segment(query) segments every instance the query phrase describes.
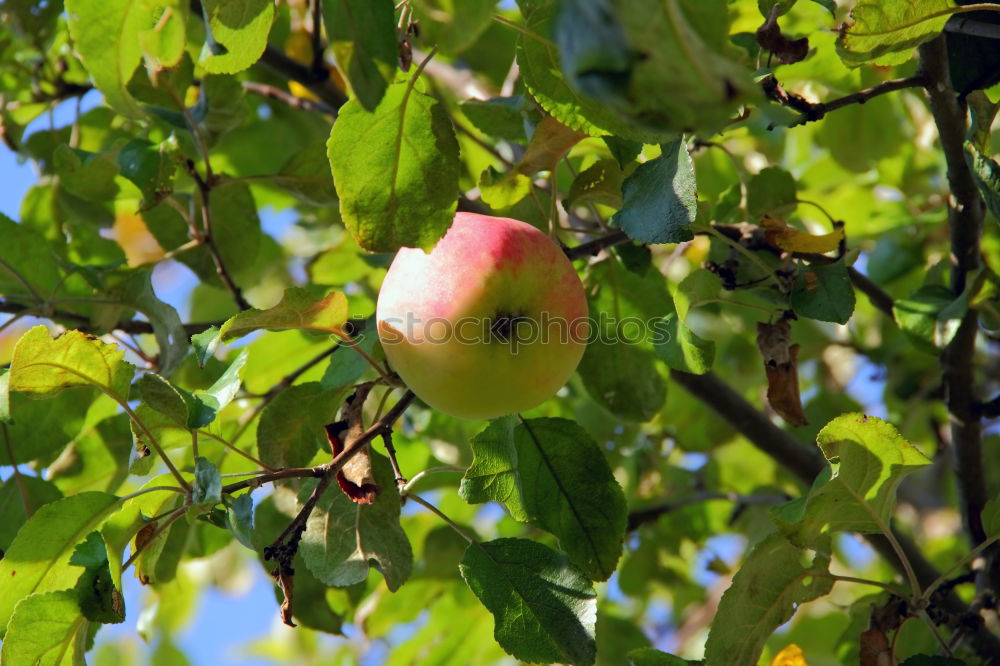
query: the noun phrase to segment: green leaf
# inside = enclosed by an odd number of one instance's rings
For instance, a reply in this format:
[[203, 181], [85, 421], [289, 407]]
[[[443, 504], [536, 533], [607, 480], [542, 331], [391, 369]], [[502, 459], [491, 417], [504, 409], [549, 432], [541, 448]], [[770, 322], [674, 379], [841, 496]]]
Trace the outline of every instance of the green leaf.
[[7, 627], [7, 634], [0, 650], [0, 657], [6, 666], [35, 666], [39, 664], [84, 664], [84, 654], [87, 650], [89, 623], [82, 613], [73, 590], [64, 590], [40, 594], [36, 594], [18, 603]]
[[771, 516], [788, 539], [802, 547], [815, 548], [820, 535], [835, 531], [853, 531], [861, 533], [886, 532], [896, 503], [896, 488], [905, 476], [931, 462], [927, 457], [903, 438], [891, 424], [874, 417], [852, 413], [840, 416], [829, 423], [818, 433], [817, 442], [831, 466], [818, 476], [808, 494], [771, 510]]
[[612, 219], [630, 238], [645, 243], [675, 243], [692, 239], [690, 225], [694, 222], [697, 210], [695, 178], [693, 164], [682, 139], [662, 146], [662, 154], [658, 157], [640, 165], [622, 184], [622, 208]]
[[419, 20], [421, 37], [445, 54], [456, 54], [473, 45], [490, 24], [497, 0], [414, 0], [413, 7], [415, 17]]
[[965, 146], [965, 158], [972, 172], [974, 179], [988, 210], [996, 219], [1000, 221], [1000, 164], [977, 149], [967, 142]]
[[695, 663], [652, 648], [639, 648], [628, 652], [627, 655], [630, 666], [693, 666]]
[[510, 141], [523, 142], [525, 138], [525, 121], [521, 110], [525, 103], [523, 96], [513, 97], [496, 97], [485, 100], [471, 99], [461, 102], [459, 106], [462, 112], [475, 127], [485, 134]]
[[154, 205], [172, 191], [176, 162], [162, 144], [158, 147], [145, 139], [134, 138], [121, 148], [117, 156], [117, 165], [122, 175], [136, 185], [143, 192], [143, 207]]
[[397, 67], [398, 51], [394, 13], [394, 3], [390, 0], [331, 0], [324, 3], [324, 17], [332, 51], [338, 64], [347, 77], [355, 97], [362, 107], [370, 111], [375, 110], [392, 80]]
[[212, 462], [201, 456], [195, 457], [194, 482], [192, 489], [191, 502], [195, 505], [213, 506], [221, 502], [221, 478], [217, 468]]
[[[323, 494], [310, 515], [300, 546], [300, 551], [307, 566], [318, 579], [328, 585], [344, 587], [366, 580], [371, 567], [377, 568], [382, 574], [390, 591], [395, 591], [406, 581], [412, 570], [413, 556], [408, 538], [400, 525], [400, 500], [393, 473], [387, 458], [371, 451], [372, 470], [380, 493], [373, 504], [357, 504], [344, 493], [334, 489]], [[300, 495], [300, 501], [305, 501], [312, 489], [307, 486]]]
[[[87, 423], [58, 458], [48, 466], [47, 476], [66, 496], [87, 490], [97, 490], [113, 493], [122, 485], [128, 474], [127, 463], [133, 446], [128, 414], [115, 413], [118, 407], [112, 400], [105, 400], [100, 408], [95, 404], [88, 414]], [[74, 397], [76, 392], [66, 392], [65, 396]]]
[[227, 503], [226, 520], [226, 526], [236, 539], [247, 548], [254, 549], [253, 541], [254, 527], [253, 521], [254, 513], [254, 504], [250, 492], [246, 492]]
[[622, 205], [622, 190], [623, 174], [617, 161], [613, 159], [603, 159], [598, 161], [578, 174], [571, 184], [569, 192], [563, 203], [565, 210], [570, 210], [572, 206], [593, 203], [620, 209]]
[[579, 366], [578, 372], [588, 393], [594, 401], [619, 418], [635, 422], [651, 420], [661, 408], [666, 398], [666, 386], [657, 369], [658, 365], [651, 335], [657, 331], [646, 324], [657, 321], [674, 310], [662, 273], [651, 270], [644, 277], [624, 269], [617, 261], [608, 260], [592, 266], [587, 282], [600, 290], [590, 298], [589, 307], [591, 313], [614, 313], [613, 317], [604, 316], [592, 318], [589, 343]]
[[317, 298], [310, 290], [300, 287], [290, 287], [285, 290], [281, 300], [277, 305], [266, 310], [251, 309], [241, 312], [225, 322], [219, 331], [219, 340], [226, 341], [241, 337], [259, 329], [265, 329], [274, 331], [299, 329], [330, 332], [341, 327], [347, 320], [347, 300], [343, 293], [336, 291], [329, 292], [321, 298]]
[[57, 146], [53, 154], [53, 163], [61, 184], [66, 191], [86, 201], [100, 203], [114, 200], [119, 195], [119, 185], [114, 181], [119, 172], [116, 161], [109, 155], [96, 154], [72, 148], [64, 144]]
[[[321, 386], [325, 389], [345, 387], [355, 383], [370, 366], [365, 358], [354, 349], [342, 343], [330, 357], [330, 361], [320, 381]], [[378, 341], [377, 335], [369, 333], [355, 339], [355, 344], [364, 352], [371, 355]]]
[[690, 311], [704, 304], [716, 301], [722, 288], [721, 278], [714, 272], [702, 268], [692, 271], [677, 285], [673, 298], [677, 313], [682, 321], [687, 321]]
[[494, 637], [504, 650], [516, 658], [528, 662], [563, 662], [575, 664], [594, 664], [596, 656], [595, 628], [596, 620], [596, 595], [590, 582], [570, 564], [566, 556], [539, 543], [523, 539], [505, 538], [483, 543], [474, 543], [469, 546], [460, 565], [462, 575], [468, 585], [494, 618]]
[[983, 509], [981, 515], [983, 526], [987, 537], [994, 536], [1000, 534], [1000, 498], [995, 498], [987, 501]]
[[855, 302], [855, 295], [845, 263], [843, 259], [829, 264], [800, 264], [798, 273], [790, 298], [792, 307], [796, 314], [801, 317], [844, 324], [848, 322], [854, 310]]
[[68, 588], [74, 585], [79, 577], [79, 571], [69, 563], [74, 547], [103, 522], [105, 518], [120, 508], [118, 498], [103, 492], [84, 492], [44, 505], [23, 525], [0, 563], [0, 576], [4, 582], [4, 594], [0, 596], [0, 638], [16, 604], [23, 598], [33, 594]]
[[94, 386], [121, 404], [126, 403], [130, 383], [135, 371], [133, 366], [123, 361], [123, 353], [114, 346], [77, 331], [70, 331], [55, 339], [50, 338], [47, 328], [41, 325], [33, 328], [23, 335], [15, 347], [10, 372], [10, 390], [47, 396], [56, 394], [67, 388], [82, 386]]
[[817, 553], [811, 562], [803, 564], [804, 552], [791, 544], [779, 534], [772, 534], [754, 547], [735, 576], [731, 585], [722, 597], [705, 646], [705, 666], [756, 666], [766, 641], [776, 629], [790, 618], [799, 604], [824, 596], [831, 590], [834, 581], [828, 576], [829, 556]]
[[286, 467], [299, 467], [308, 465], [321, 446], [326, 446], [326, 438], [323, 426], [334, 421], [343, 397], [343, 390], [324, 391], [318, 382], [309, 382], [290, 387], [280, 393], [270, 402], [261, 415], [257, 430], [257, 443], [259, 455], [262, 461], [277, 468]]
[[[84, 571], [80, 576], [75, 586], [79, 607], [85, 618], [91, 621], [109, 624], [122, 623], [125, 614], [124, 600], [112, 576], [109, 564], [108, 549], [100, 532], [95, 531], [90, 533], [85, 541], [78, 546], [70, 560], [71, 565], [84, 567]], [[120, 568], [116, 565], [116, 570], [120, 578]]]
[[0, 213], [0, 235], [4, 240], [0, 245], [0, 292], [8, 297], [19, 296], [38, 296], [40, 300], [52, 292], [59, 280], [59, 272], [55, 257], [44, 237], [39, 233], [25, 224], [18, 224]]
[[475, 459], [463, 477], [459, 493], [470, 503], [496, 501], [505, 504], [513, 517], [541, 528], [555, 535], [575, 566], [593, 580], [605, 580], [614, 572], [621, 553], [627, 516], [624, 494], [614, 477], [599, 447], [584, 429], [568, 419], [544, 418], [532, 419], [517, 423], [513, 416], [495, 420], [471, 441]]
[[797, 200], [797, 185], [791, 174], [779, 167], [768, 167], [753, 175], [747, 184], [747, 210], [751, 220], [760, 220], [765, 214], [780, 217], [794, 210]]
[[124, 320], [122, 309], [127, 308], [142, 313], [152, 326], [154, 335], [158, 346], [158, 362], [160, 375], [170, 376], [188, 353], [188, 337], [176, 308], [157, 298], [152, 286], [152, 266], [110, 275], [106, 282], [107, 296], [124, 306], [102, 306], [100, 310], [101, 322], [111, 328], [120, 320]]
[[[759, 95], [747, 68], [729, 59], [729, 17], [726, 2], [695, 0], [635, 0], [628, 3], [588, 0], [566, 0], [560, 3], [554, 33], [560, 52], [559, 62], [567, 84], [586, 97], [589, 105], [599, 104], [615, 114], [628, 130], [612, 132], [620, 136], [649, 143], [669, 141], [669, 132], [698, 130], [708, 135], [720, 130], [737, 113], [739, 106]], [[533, 26], [541, 10], [532, 14], [528, 24]], [[531, 79], [526, 76], [526, 83], [535, 94]], [[589, 107], [583, 109], [585, 115], [592, 117]]]
[[272, 178], [272, 182], [280, 188], [294, 195], [303, 203], [314, 206], [328, 206], [337, 202], [337, 194], [334, 186], [330, 163], [327, 157], [325, 146], [321, 142], [308, 145], [292, 154]]
[[[400, 246], [418, 247], [429, 250], [450, 226], [455, 211], [459, 172], [458, 145], [449, 117], [439, 101], [404, 82], [391, 85], [375, 109], [367, 112], [355, 99], [344, 105], [330, 135], [328, 153], [340, 202], [340, 212], [348, 229], [362, 248], [376, 252], [395, 252]], [[426, 174], [435, 174], [430, 181]]]
[[275, 13], [273, 0], [203, 0], [203, 9], [206, 21], [206, 43], [199, 60], [200, 65], [210, 74], [234, 74], [248, 68], [258, 60], [264, 51]]
[[204, 331], [191, 336], [191, 344], [197, 361], [200, 367], [204, 368], [209, 358], [213, 356], [216, 348], [220, 340], [220, 328], [216, 326], [211, 326]]
[[46, 504], [60, 499], [64, 494], [53, 483], [35, 476], [21, 475], [20, 478], [12, 476], [0, 485], [0, 551], [6, 551], [10, 546], [19, 528], [28, 520], [29, 516]]
[[166, 68], [175, 66], [183, 58], [187, 34], [188, 6], [180, 0], [141, 0], [142, 10], [148, 16], [147, 27], [139, 33], [139, 41], [143, 51], [158, 67]]
[[233, 400], [240, 388], [242, 379], [242, 372], [248, 358], [248, 351], [244, 348], [239, 353], [236, 358], [214, 384], [204, 391], [196, 391], [193, 395], [194, 400], [188, 417], [187, 426], [191, 428], [201, 428], [212, 422], [220, 411]]
[[142, 10], [141, 4], [130, 0], [65, 0], [69, 29], [74, 45], [96, 86], [100, 90], [108, 104], [121, 114], [131, 118], [142, 117], [142, 112], [126, 87], [141, 59], [140, 33], [149, 17]]
[[709, 371], [713, 365], [715, 352], [715, 345], [713, 341], [703, 339], [696, 334], [674, 314], [669, 314], [660, 321], [664, 325], [658, 330], [664, 334], [657, 341], [655, 345], [657, 356], [667, 364], [670, 368], [694, 374], [703, 374]]
[[918, 349], [935, 355], [951, 341], [957, 331], [961, 319], [964, 315], [967, 304], [967, 298], [963, 301], [962, 295], [957, 299], [951, 290], [941, 285], [928, 284], [923, 286], [907, 298], [896, 300], [893, 306], [893, 313], [900, 327]]
[[[209, 202], [213, 237], [225, 266], [236, 277], [255, 282], [259, 277], [260, 264], [257, 257], [262, 246], [262, 234], [256, 205], [248, 186], [241, 182], [226, 182], [213, 188]], [[213, 283], [221, 283], [215, 274]]]
[[855, 66], [872, 62], [881, 66], [901, 64], [910, 58], [916, 47], [938, 35], [951, 15], [955, 4], [950, 0], [863, 0], [855, 5], [851, 13], [853, 23], [842, 29], [836, 43], [838, 53], [846, 65]]
[[[0, 465], [18, 464], [38, 460], [48, 463], [77, 436], [85, 424], [87, 412], [96, 394], [91, 391], [76, 390], [58, 395], [48, 400], [40, 401], [27, 394], [10, 392], [10, 414], [13, 420], [0, 433]], [[59, 418], [51, 418], [54, 413]]]

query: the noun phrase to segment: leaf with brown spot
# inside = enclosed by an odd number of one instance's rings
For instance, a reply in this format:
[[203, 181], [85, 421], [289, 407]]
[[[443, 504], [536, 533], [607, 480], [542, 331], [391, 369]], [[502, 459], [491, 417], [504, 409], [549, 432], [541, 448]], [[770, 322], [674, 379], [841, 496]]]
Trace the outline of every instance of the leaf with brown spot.
[[769, 17], [756, 32], [757, 43], [764, 49], [772, 53], [780, 64], [790, 64], [798, 62], [806, 58], [809, 48], [808, 39], [804, 37], [799, 39], [790, 39], [783, 34], [777, 22], [776, 12], [772, 12]]

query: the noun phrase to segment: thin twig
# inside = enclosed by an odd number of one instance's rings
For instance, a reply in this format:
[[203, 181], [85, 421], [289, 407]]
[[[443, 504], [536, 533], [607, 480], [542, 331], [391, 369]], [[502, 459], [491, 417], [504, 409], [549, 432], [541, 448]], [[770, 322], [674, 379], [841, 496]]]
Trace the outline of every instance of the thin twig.
[[572, 248], [565, 249], [565, 253], [568, 258], [572, 260], [590, 256], [595, 256], [602, 250], [629, 242], [629, 237], [622, 231], [616, 231], [605, 236], [583, 243]]
[[161, 535], [174, 522], [186, 512], [187, 506], [186, 504], [169, 513], [165, 518], [159, 518], [156, 520], [163, 520], [157, 526], [151, 536], [146, 540], [131, 553], [129, 558], [125, 561], [121, 567], [123, 571], [129, 567], [140, 556], [147, 546], [153, 543], [157, 537]]
[[[769, 75], [761, 81], [761, 86], [766, 96], [779, 103], [800, 112], [800, 115], [785, 126], [793, 127], [816, 121], [824, 117], [827, 113], [852, 104], [862, 104], [875, 97], [903, 89], [921, 87], [927, 82], [922, 75], [917, 75], [886, 81], [869, 88], [825, 102], [818, 103], [810, 102], [798, 94], [785, 91], [773, 75]], [[775, 129], [773, 123], [768, 126], [768, 130]]]
[[447, 523], [452, 529], [465, 539], [468, 543], [473, 544], [477, 542], [475, 538], [466, 533], [464, 529], [452, 520], [435, 506], [418, 495], [412, 494], [406, 497], [425, 507]]
[[381, 435], [385, 449], [395, 476], [395, 481], [398, 487], [405, 486], [407, 480], [403, 475], [397, 460], [396, 453], [393, 443], [391, 431], [385, 431]]
[[242, 85], [245, 90], [269, 99], [274, 99], [282, 102], [294, 109], [327, 114], [336, 116], [337, 110], [324, 102], [297, 96], [271, 85], [250, 81], [243, 81]]
[[895, 321], [894, 310], [894, 301], [891, 296], [869, 278], [853, 267], [848, 267], [848, 274], [852, 285], [867, 296], [874, 307], [883, 313], [891, 319]]
[[631, 511], [628, 515], [627, 530], [633, 531], [644, 524], [656, 521], [664, 515], [688, 506], [708, 501], [721, 500], [729, 501], [741, 506], [760, 504], [776, 504], [788, 501], [790, 497], [778, 494], [767, 494], [741, 495], [737, 493], [713, 491], [702, 491]]

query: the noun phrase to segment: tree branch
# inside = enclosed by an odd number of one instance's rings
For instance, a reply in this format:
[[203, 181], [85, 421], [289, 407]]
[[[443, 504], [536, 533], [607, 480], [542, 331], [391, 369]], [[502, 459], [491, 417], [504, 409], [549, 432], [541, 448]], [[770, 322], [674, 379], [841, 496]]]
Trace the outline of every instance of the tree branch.
[[629, 237], [622, 231], [616, 231], [612, 233], [564, 250], [567, 257], [571, 260], [597, 255], [602, 250], [611, 247], [629, 242]]
[[758, 504], [770, 505], [788, 501], [791, 497], [781, 494], [766, 494], [740, 495], [732, 492], [702, 491], [631, 511], [628, 515], [627, 531], [631, 532], [644, 524], [658, 520], [663, 515], [690, 505], [712, 500], [725, 500], [733, 502], [739, 507]]
[[327, 70], [316, 71], [311, 67], [297, 62], [272, 46], [267, 46], [259, 62], [266, 67], [283, 78], [294, 81], [302, 85], [316, 96], [332, 109], [337, 110], [347, 101], [347, 97], [332, 81]]
[[[819, 120], [830, 112], [852, 104], [863, 104], [875, 97], [902, 89], [920, 87], [925, 84], [924, 76], [918, 75], [886, 81], [872, 87], [826, 102], [814, 103], [797, 94], [786, 91], [772, 74], [761, 80], [761, 86], [766, 96], [774, 101], [800, 112], [800, 116], [786, 126], [793, 127]], [[773, 130], [776, 125], [770, 124], [767, 129]]]
[[281, 101], [294, 109], [324, 113], [334, 116], [338, 113], [336, 109], [321, 101], [316, 101], [294, 95], [277, 87], [257, 82], [243, 81], [242, 85], [245, 90], [264, 97]]
[[894, 299], [878, 285], [865, 275], [853, 267], [848, 267], [848, 274], [851, 282], [854, 287], [866, 295], [873, 306], [894, 321]]
[[[947, 166], [947, 177], [951, 193], [948, 213], [952, 262], [951, 289], [957, 296], [964, 291], [970, 273], [978, 268], [980, 263], [980, 241], [985, 207], [964, 156], [964, 143], [967, 126], [965, 108], [959, 101], [950, 81], [949, 66], [944, 37], [940, 36], [920, 46], [920, 66], [927, 83], [927, 94]], [[978, 412], [973, 363], [978, 325], [978, 312], [970, 308], [961, 321], [957, 333], [941, 355], [941, 362], [946, 401], [950, 417], [956, 476], [962, 502], [962, 511], [972, 544], [976, 545], [986, 539], [981, 517], [981, 510], [989, 498], [985, 479], [982, 446], [982, 424]]]
[[[90, 317], [76, 313], [58, 309], [50, 309], [41, 314], [28, 313], [32, 316], [48, 319], [69, 325], [73, 328], [85, 332], [95, 333], [105, 332], [103, 328], [99, 329], [92, 326]], [[118, 330], [133, 334], [153, 334], [153, 327], [148, 321], [130, 320], [115, 323], [110, 330]], [[0, 313], [17, 314], [32, 310], [36, 307], [14, 302], [0, 300]], [[188, 323], [183, 325], [185, 332], [188, 336], [203, 332], [213, 326], [219, 326], [224, 322], [218, 321]]]
[[[671, 370], [671, 377], [690, 393], [708, 406], [759, 449], [765, 452], [809, 486], [825, 464], [817, 452], [814, 456], [792, 436], [772, 423], [765, 414], [758, 410], [738, 393], [712, 373], [697, 375]], [[940, 574], [911, 539], [893, 528], [893, 534], [921, 586], [926, 587], [938, 578]], [[980, 655], [1000, 655], [1000, 639], [981, 623], [981, 620], [971, 636], [971, 642]], [[881, 534], [863, 535], [878, 553], [900, 573], [905, 569], [895, 549], [888, 538]], [[971, 609], [952, 591], [935, 601], [954, 617], [967, 618]]]

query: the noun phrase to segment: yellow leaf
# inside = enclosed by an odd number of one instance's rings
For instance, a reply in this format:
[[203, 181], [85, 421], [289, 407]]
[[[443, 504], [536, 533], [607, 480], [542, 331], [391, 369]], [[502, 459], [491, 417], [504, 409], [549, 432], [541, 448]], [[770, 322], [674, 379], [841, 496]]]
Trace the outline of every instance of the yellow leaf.
[[772, 660], [770, 666], [809, 666], [800, 647], [793, 643], [782, 649]]
[[836, 250], [844, 237], [844, 232], [841, 228], [827, 234], [815, 235], [790, 227], [781, 219], [765, 216], [761, 223], [769, 242], [783, 250], [795, 252], [818, 253], [824, 253]]

